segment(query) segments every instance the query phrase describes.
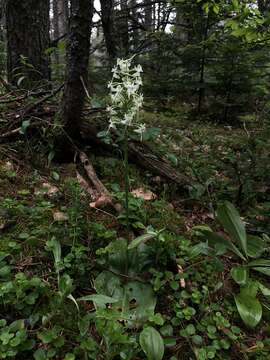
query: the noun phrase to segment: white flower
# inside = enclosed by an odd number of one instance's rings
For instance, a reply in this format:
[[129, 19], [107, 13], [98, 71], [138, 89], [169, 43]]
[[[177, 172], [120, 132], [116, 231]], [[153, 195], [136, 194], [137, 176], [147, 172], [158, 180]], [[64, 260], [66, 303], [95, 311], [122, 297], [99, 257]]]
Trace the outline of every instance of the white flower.
[[114, 78], [118, 79], [119, 77], [118, 73], [118, 69], [117, 66], [114, 66], [111, 71], [113, 74], [113, 78]]
[[142, 66], [140, 64], [138, 65], [133, 69], [137, 72], [138, 73], [144, 72], [143, 71]]
[[133, 119], [134, 115], [135, 114], [132, 114], [131, 112], [124, 115], [124, 120], [122, 120], [122, 123], [125, 125], [130, 125]]
[[109, 123], [109, 130], [112, 129], [116, 129], [116, 126], [114, 121], [110, 120]]
[[129, 68], [131, 64], [129, 59], [126, 60], [122, 59], [117, 59], [117, 66], [119, 66], [119, 67], [122, 72], [128, 72], [129, 70]]
[[134, 104], [138, 109], [142, 107], [143, 103], [143, 96], [141, 93], [139, 96], [134, 99]]
[[142, 142], [142, 137], [144, 132], [146, 131], [146, 127], [145, 124], [140, 124], [135, 130], [134, 128], [134, 132], [138, 133], [139, 135], [140, 133], [141, 139]]
[[137, 91], [139, 86], [134, 82], [129, 82], [131, 81], [124, 83], [124, 85], [127, 91], [128, 96], [130, 99], [130, 96], [136, 94]]
[[137, 124], [137, 115], [143, 103], [143, 95], [138, 91], [142, 85], [141, 73], [143, 72], [141, 65], [137, 65], [133, 69], [131, 64], [132, 58], [126, 60], [118, 58], [116, 66], [113, 67], [112, 72], [112, 80], [108, 83], [108, 87], [110, 90], [111, 105], [106, 108], [110, 118], [109, 131], [111, 128], [115, 129], [119, 126], [134, 127], [136, 132], [142, 135], [145, 130], [145, 124]]

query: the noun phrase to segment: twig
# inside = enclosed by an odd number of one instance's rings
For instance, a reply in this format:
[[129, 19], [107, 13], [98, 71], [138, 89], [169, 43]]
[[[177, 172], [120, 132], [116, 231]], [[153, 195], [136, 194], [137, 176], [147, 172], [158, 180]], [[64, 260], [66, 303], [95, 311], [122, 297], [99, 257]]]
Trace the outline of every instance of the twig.
[[61, 84], [59, 87], [46, 96], [34, 103], [24, 110], [23, 111], [21, 116], [22, 118], [29, 113], [35, 109], [40, 105], [56, 95], [57, 93], [61, 91], [61, 90], [64, 86], [64, 84]]

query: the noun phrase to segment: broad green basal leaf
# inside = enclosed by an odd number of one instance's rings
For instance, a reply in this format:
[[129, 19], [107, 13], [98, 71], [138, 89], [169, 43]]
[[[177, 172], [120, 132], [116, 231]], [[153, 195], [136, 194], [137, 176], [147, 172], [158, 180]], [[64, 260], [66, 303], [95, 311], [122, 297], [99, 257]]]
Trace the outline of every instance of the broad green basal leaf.
[[235, 240], [239, 245], [243, 251], [245, 256], [247, 256], [247, 237], [245, 228], [244, 223], [243, 223], [237, 210], [236, 209], [230, 202], [226, 201], [226, 202], [218, 207], [217, 211], [217, 215], [218, 219], [224, 227], [227, 232], [229, 233], [233, 240]]
[[95, 286], [97, 293], [106, 295], [107, 297], [115, 299], [115, 303], [111, 301], [107, 303], [113, 303], [112, 308], [116, 308], [121, 311], [121, 317], [128, 319], [128, 327], [133, 327], [140, 326], [147, 321], [148, 317], [154, 314], [156, 303], [156, 298], [151, 285], [136, 281], [128, 282], [124, 284], [120, 281], [119, 277], [109, 272], [102, 272], [97, 278], [95, 282]]
[[125, 299], [125, 304], [123, 303], [123, 312], [127, 315], [130, 320], [129, 326], [138, 326], [142, 324], [147, 320], [149, 316], [154, 315], [154, 312], [156, 304], [156, 298], [151, 285], [138, 282], [139, 281], [133, 281], [124, 285], [124, 295], [123, 299]]
[[254, 258], [260, 257], [265, 250], [265, 243], [263, 239], [257, 236], [249, 235], [247, 237], [247, 248], [248, 256]]
[[209, 245], [210, 245], [217, 247], [218, 245], [217, 250], [220, 251], [220, 246], [224, 246], [222, 247], [225, 248], [231, 251], [241, 258], [242, 260], [246, 261], [246, 259], [245, 257], [238, 249], [233, 243], [219, 235], [211, 231], [206, 230], [202, 230], [201, 232], [204, 236], [207, 241], [208, 239]]
[[244, 267], [233, 267], [231, 270], [231, 275], [233, 279], [237, 284], [242, 285], [246, 284], [248, 277], [248, 269]]
[[250, 296], [245, 296], [244, 294], [240, 293], [239, 295], [235, 296], [235, 300], [238, 311], [240, 316], [245, 324], [249, 327], [254, 328], [260, 322], [262, 315], [262, 307], [260, 303], [256, 298]]
[[136, 238], [129, 244], [128, 249], [129, 250], [133, 249], [137, 247], [143, 242], [145, 242], [149, 240], [154, 238], [157, 235], [155, 234], [148, 233], [144, 234]]
[[82, 301], [91, 301], [95, 303], [97, 307], [104, 308], [106, 307], [106, 304], [110, 304], [118, 302], [120, 300], [105, 295], [99, 294], [91, 294], [93, 295], [88, 295], [80, 298], [77, 300]]
[[146, 355], [148, 360], [161, 360], [163, 359], [164, 351], [164, 343], [162, 338], [158, 331], [156, 330], [152, 327], [147, 327], [141, 332], [139, 340], [141, 347]]

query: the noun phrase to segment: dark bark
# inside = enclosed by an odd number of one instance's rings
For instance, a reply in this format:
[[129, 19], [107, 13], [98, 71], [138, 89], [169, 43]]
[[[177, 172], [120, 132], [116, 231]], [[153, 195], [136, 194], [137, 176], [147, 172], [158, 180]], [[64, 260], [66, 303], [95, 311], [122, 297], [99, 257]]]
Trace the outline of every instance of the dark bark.
[[59, 17], [58, 4], [58, 0], [53, 0], [53, 17], [52, 21], [53, 29], [53, 38], [54, 40], [59, 38], [60, 35], [59, 30]]
[[148, 31], [152, 31], [153, 25], [153, 8], [151, 2], [151, 0], [145, 0], [144, 6], [145, 4], [144, 17], [145, 27], [147, 30]]
[[206, 43], [208, 35], [209, 27], [209, 14], [207, 17], [202, 41], [203, 41], [202, 51], [201, 62], [200, 72], [199, 89], [198, 108], [198, 114], [202, 113], [201, 112], [202, 107], [205, 95], [205, 74], [206, 54]]
[[68, 0], [57, 0], [58, 6], [58, 11], [59, 29], [59, 37], [60, 37], [67, 33], [68, 29], [69, 7], [68, 9]]
[[[58, 0], [53, 0], [53, 17], [52, 21], [53, 31], [53, 41], [55, 41], [60, 37], [59, 28], [59, 17], [58, 4]], [[58, 66], [59, 62], [59, 53], [56, 51], [54, 55], [55, 57], [55, 61]]]
[[[34, 81], [49, 80], [50, 78], [49, 56], [46, 54], [46, 50], [49, 46], [50, 42], [49, 35], [49, 0], [7, 0], [6, 9], [7, 46], [7, 61], [8, 79], [10, 83], [16, 84], [18, 79], [22, 74], [27, 76], [27, 84], [30, 88]], [[25, 57], [27, 63], [34, 67], [33, 68], [23, 65], [21, 60], [21, 56]]]
[[132, 26], [132, 42], [133, 48], [134, 50], [138, 48], [139, 44], [139, 24], [137, 8], [137, 0], [130, 0], [131, 9], [131, 13], [130, 17], [131, 17], [133, 23]]
[[[61, 116], [62, 123], [66, 134], [75, 141], [80, 137], [80, 125], [85, 97], [86, 95], [84, 86], [87, 87], [88, 79], [88, 70], [90, 43], [91, 27], [93, 12], [93, 2], [88, 0], [71, 0], [70, 19], [67, 52], [67, 60], [66, 79], [62, 103]], [[60, 147], [65, 147], [67, 144], [65, 135], [63, 135], [64, 138], [61, 142]]]
[[114, 0], [102, 0], [100, 1], [101, 7], [101, 18], [104, 36], [107, 51], [109, 58], [110, 63], [112, 64], [117, 55], [117, 49], [115, 40], [114, 35]]
[[129, 11], [128, 7], [127, 0], [121, 0], [121, 22], [119, 27], [117, 22], [117, 26], [119, 30], [121, 39], [121, 49], [124, 56], [127, 56], [129, 52], [129, 28], [128, 19]]

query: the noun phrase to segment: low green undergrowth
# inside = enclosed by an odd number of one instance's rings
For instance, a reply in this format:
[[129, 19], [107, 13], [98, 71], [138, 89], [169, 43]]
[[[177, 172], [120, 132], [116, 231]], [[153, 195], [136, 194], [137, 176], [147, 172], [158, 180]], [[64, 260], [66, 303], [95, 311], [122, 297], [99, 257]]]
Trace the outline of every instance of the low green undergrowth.
[[[0, 358], [21, 359], [143, 359], [237, 359], [240, 353], [244, 359], [267, 359], [270, 353], [270, 342], [268, 325], [269, 315], [265, 305], [259, 324], [244, 320], [235, 298], [239, 292], [240, 266], [247, 268], [250, 264], [240, 263], [239, 258], [230, 251], [229, 242], [213, 245], [209, 236], [209, 228], [198, 226], [188, 231], [184, 230], [185, 218], [168, 204], [166, 197], [148, 202], [130, 195], [130, 227], [128, 232], [125, 214], [100, 217], [99, 211], [89, 209], [87, 197], [75, 180], [64, 181], [54, 174], [57, 191], [51, 196], [47, 190], [39, 191], [41, 184], [38, 176], [32, 180], [34, 185], [28, 190], [22, 188], [1, 200], [0, 287]], [[251, 279], [265, 285], [263, 295], [257, 294], [261, 303], [268, 304], [260, 296], [268, 297], [267, 275], [254, 272]], [[114, 195], [118, 202], [124, 203], [124, 193], [117, 191]], [[217, 221], [211, 220], [212, 228], [222, 230]], [[9, 181], [17, 181], [14, 174]], [[267, 252], [267, 238], [265, 246]], [[238, 269], [234, 275], [234, 268]]]

